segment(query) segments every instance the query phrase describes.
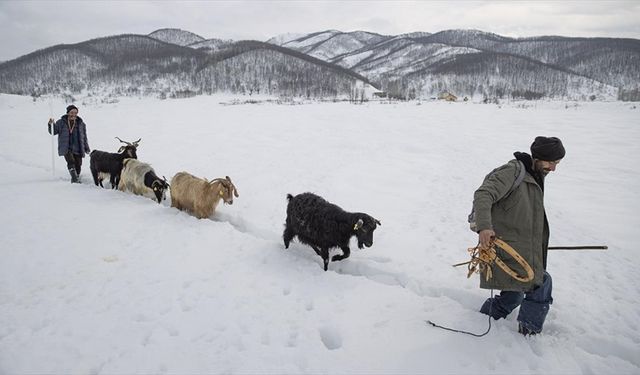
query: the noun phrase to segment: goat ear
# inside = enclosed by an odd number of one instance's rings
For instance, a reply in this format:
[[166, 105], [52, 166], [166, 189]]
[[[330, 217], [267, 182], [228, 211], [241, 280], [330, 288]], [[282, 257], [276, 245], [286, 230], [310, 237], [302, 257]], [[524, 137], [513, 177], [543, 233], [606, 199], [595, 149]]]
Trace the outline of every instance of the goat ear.
[[358, 220], [355, 224], [353, 228], [354, 231], [356, 231], [361, 228], [363, 224], [363, 220], [362, 219], [358, 219]]
[[234, 185], [233, 188], [234, 195], [237, 199], [239, 196], [239, 195], [236, 188], [235, 187]]
[[381, 222], [379, 220], [375, 219], [374, 219], [376, 223], [376, 224], [381, 226]]
[[117, 152], [120, 153], [124, 151], [125, 147], [123, 146], [119, 148]]

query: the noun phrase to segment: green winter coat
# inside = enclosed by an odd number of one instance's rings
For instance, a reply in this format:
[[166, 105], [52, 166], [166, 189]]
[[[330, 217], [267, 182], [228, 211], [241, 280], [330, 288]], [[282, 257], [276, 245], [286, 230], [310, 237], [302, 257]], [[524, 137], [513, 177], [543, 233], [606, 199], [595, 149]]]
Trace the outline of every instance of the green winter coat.
[[[549, 229], [543, 203], [543, 191], [532, 176], [527, 172], [522, 183], [511, 193], [505, 196], [512, 187], [521, 167], [520, 163], [515, 159], [492, 172], [475, 192], [473, 205], [476, 217], [477, 231], [492, 229], [498, 237], [510, 245], [527, 261], [534, 271], [534, 277], [532, 281], [525, 283], [515, 280], [495, 264], [493, 268], [493, 277], [487, 281], [484, 274], [481, 275], [480, 287], [486, 289], [492, 289], [514, 291], [528, 291], [542, 284], [549, 236]], [[501, 249], [496, 248], [498, 256], [511, 268], [520, 275], [526, 275], [524, 269], [511, 257]]]

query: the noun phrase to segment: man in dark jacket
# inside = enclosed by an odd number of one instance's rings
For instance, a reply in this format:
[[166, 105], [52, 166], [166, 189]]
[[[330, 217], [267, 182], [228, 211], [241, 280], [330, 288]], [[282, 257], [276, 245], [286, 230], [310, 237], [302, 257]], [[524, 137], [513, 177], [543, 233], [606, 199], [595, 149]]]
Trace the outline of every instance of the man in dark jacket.
[[77, 116], [78, 112], [78, 108], [73, 105], [69, 105], [66, 109], [66, 115], [64, 115], [54, 124], [54, 119], [49, 119], [48, 126], [48, 130], [51, 135], [53, 124], [53, 134], [58, 136], [58, 152], [60, 156], [64, 156], [71, 178], [71, 183], [80, 183], [79, 177], [83, 158], [85, 154], [90, 152], [85, 124], [81, 118]]
[[[552, 280], [546, 269], [549, 227], [543, 203], [544, 181], [547, 174], [555, 170], [559, 162], [566, 155], [562, 142], [557, 137], [536, 137], [531, 147], [531, 155], [520, 152], [514, 152], [515, 159], [493, 171], [476, 191], [474, 195], [474, 206], [476, 225], [480, 244], [487, 247], [496, 236], [511, 246], [524, 258], [534, 271], [534, 278], [528, 282], [522, 282], [515, 279], [494, 264], [492, 268], [493, 276], [487, 281], [485, 274], [481, 275], [481, 288], [502, 290], [500, 294], [485, 301], [480, 311], [496, 319], [504, 318], [519, 306], [519, 332], [525, 335], [540, 333], [551, 303]], [[499, 248], [497, 253], [507, 266], [522, 276], [525, 272], [515, 259]], [[518, 185], [517, 181], [521, 168], [525, 168], [526, 172]]]

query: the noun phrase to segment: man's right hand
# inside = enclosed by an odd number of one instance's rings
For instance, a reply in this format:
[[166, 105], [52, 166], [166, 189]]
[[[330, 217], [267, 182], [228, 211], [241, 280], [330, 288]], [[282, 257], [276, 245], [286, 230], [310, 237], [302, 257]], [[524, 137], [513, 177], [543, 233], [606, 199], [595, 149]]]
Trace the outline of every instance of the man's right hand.
[[53, 118], [50, 118], [48, 122], [48, 124], [49, 126], [53, 124], [54, 120]]
[[495, 234], [494, 230], [486, 229], [479, 232], [479, 241], [481, 246], [484, 247], [489, 247], [491, 243], [495, 238]]

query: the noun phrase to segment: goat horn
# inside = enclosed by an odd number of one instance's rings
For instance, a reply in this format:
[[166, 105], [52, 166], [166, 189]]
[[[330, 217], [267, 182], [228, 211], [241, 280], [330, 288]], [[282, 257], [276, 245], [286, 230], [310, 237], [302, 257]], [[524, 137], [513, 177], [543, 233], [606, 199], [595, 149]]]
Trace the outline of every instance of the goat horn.
[[381, 222], [379, 221], [380, 220], [374, 219], [377, 225], [381, 225]]
[[130, 142], [124, 141], [119, 138], [120, 137], [114, 137], [117, 139], [122, 143], [124, 143], [128, 145], [132, 145]]
[[239, 193], [238, 193], [237, 189], [231, 180], [229, 176], [225, 176], [227, 181], [230, 183], [233, 190], [234, 195], [235, 197], [239, 197]]
[[137, 147], [140, 141], [141, 141], [141, 137], [139, 140], [133, 142], [133, 146]]

